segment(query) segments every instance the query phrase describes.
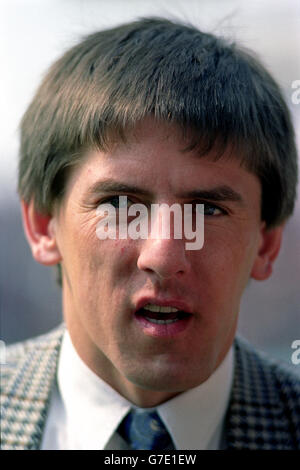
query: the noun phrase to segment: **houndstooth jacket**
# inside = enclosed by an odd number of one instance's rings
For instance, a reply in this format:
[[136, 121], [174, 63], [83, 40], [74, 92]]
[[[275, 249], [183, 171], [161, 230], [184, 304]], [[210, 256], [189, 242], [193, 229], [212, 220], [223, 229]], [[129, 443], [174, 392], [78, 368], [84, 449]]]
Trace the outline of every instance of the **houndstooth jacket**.
[[[230, 404], [227, 412], [225, 432], [226, 449], [260, 449], [285, 450], [300, 449], [300, 378], [288, 371], [286, 367], [270, 361], [261, 353], [256, 352], [245, 340], [238, 337], [235, 341], [235, 372]], [[8, 347], [6, 364], [1, 366], [1, 448], [5, 450], [40, 449], [52, 389], [56, 376], [56, 371], [62, 337], [65, 327], [62, 325], [53, 331], [37, 338]]]

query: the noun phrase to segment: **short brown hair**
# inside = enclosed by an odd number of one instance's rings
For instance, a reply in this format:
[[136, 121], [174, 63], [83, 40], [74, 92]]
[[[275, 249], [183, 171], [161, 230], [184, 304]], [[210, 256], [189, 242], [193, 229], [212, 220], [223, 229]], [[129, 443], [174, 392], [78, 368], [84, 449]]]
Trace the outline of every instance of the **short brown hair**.
[[290, 114], [279, 87], [267, 71], [251, 53], [223, 39], [200, 31], [194, 27], [159, 18], [146, 18], [90, 35], [66, 53], [50, 69], [32, 101], [21, 122], [21, 138], [18, 193], [28, 202], [33, 199], [38, 210], [45, 213], [51, 213], [54, 202], [62, 196], [69, 167], [78, 161], [86, 148], [94, 147], [104, 150], [108, 148], [112, 138], [126, 139], [126, 130], [148, 115], [179, 124], [184, 132], [191, 129], [193, 137], [186, 148], [199, 148], [199, 153], [204, 154], [217, 144], [221, 154], [229, 144], [249, 170], [258, 175], [262, 186], [262, 218], [269, 227], [279, 224], [292, 214], [296, 197], [297, 173], [297, 154]]

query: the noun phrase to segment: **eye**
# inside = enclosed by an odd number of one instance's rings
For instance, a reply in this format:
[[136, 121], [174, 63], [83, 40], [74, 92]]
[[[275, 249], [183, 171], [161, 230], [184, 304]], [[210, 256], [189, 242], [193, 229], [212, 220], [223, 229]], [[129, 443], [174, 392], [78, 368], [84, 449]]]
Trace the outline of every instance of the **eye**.
[[127, 209], [134, 203], [126, 196], [122, 195], [116, 195], [105, 199], [105, 200], [100, 201], [98, 204], [98, 206], [102, 204], [110, 204], [117, 209]]
[[[200, 203], [204, 205], [204, 215], [207, 216], [216, 216], [225, 215], [226, 213], [227, 212], [223, 209], [213, 204], [206, 202], [202, 202]], [[197, 210], [201, 212], [202, 211], [202, 207], [201, 206], [199, 207], [198, 205]], [[200, 204], [199, 201], [198, 204]]]

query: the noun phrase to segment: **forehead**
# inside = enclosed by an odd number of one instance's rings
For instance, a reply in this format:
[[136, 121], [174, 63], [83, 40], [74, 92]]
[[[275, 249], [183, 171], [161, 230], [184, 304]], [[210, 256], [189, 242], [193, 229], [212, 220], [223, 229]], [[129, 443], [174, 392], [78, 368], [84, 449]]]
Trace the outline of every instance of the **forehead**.
[[221, 158], [216, 159], [217, 152], [213, 150], [207, 155], [200, 157], [197, 149], [186, 151], [187, 139], [183, 137], [182, 131], [176, 125], [164, 122], [159, 122], [149, 118], [141, 122], [132, 130], [128, 134], [125, 142], [116, 143], [106, 152], [91, 150], [86, 154], [70, 179], [69, 186], [85, 192], [90, 191], [98, 185], [101, 189], [101, 182], [105, 179], [115, 180], [120, 183], [134, 185], [157, 194], [174, 194], [195, 189], [208, 189], [213, 186], [227, 185], [237, 192], [255, 194], [260, 198], [260, 184], [258, 178], [241, 166], [238, 156], [225, 151]]

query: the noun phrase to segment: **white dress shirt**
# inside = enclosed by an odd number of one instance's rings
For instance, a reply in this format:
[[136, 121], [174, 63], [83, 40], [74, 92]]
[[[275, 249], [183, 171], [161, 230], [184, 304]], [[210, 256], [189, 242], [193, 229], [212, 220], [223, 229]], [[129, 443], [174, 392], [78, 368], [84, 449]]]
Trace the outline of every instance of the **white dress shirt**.
[[[101, 450], [105, 449], [122, 450], [128, 449], [128, 445], [123, 440], [116, 431], [123, 418], [134, 405], [122, 396], [87, 367], [77, 353], [72, 343], [67, 330], [64, 334], [58, 365], [57, 380], [52, 395], [42, 443], [42, 450]], [[208, 450], [219, 449], [221, 445], [225, 414], [228, 406], [232, 384], [234, 359], [232, 346], [223, 361], [210, 377], [202, 384], [178, 395], [155, 408], [163, 421], [170, 434], [177, 450]]]

